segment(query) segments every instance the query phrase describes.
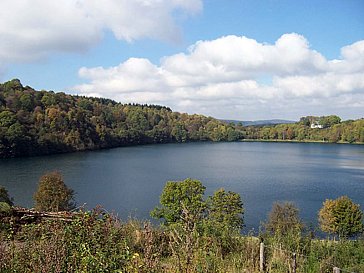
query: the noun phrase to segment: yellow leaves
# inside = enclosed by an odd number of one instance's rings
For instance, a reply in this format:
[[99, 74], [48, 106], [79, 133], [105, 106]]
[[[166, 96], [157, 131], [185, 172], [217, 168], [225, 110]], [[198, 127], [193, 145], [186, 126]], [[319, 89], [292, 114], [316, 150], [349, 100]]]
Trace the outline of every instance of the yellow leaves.
[[362, 231], [364, 227], [363, 224], [363, 213], [360, 209], [359, 205], [352, 202], [352, 200], [346, 196], [342, 196], [334, 200], [328, 199], [323, 203], [323, 207], [319, 211], [318, 218], [320, 225], [321, 229], [325, 232], [333, 234], [337, 234], [345, 237], [352, 236]]

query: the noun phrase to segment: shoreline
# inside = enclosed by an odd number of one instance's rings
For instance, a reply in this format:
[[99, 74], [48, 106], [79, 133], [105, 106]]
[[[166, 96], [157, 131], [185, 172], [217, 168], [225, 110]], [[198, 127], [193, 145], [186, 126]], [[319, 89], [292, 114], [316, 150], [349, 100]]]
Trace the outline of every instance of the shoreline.
[[291, 143], [309, 143], [328, 144], [339, 144], [358, 145], [364, 145], [364, 142], [351, 142], [353, 143], [340, 141], [338, 142], [334, 142], [314, 140], [290, 140], [272, 139], [242, 139], [238, 141], [241, 142], [272, 142]]

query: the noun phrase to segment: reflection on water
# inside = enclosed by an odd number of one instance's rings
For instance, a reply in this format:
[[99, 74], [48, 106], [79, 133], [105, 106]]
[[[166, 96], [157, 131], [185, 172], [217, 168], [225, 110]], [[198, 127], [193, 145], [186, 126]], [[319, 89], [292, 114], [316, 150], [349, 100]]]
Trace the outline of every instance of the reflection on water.
[[124, 218], [131, 215], [141, 218], [148, 218], [150, 210], [158, 204], [159, 196], [167, 180], [181, 180], [189, 177], [200, 179], [207, 188], [206, 193], [210, 194], [220, 187], [240, 193], [243, 199], [245, 208], [245, 221], [247, 229], [258, 228], [260, 221], [264, 220], [274, 201], [281, 200], [295, 201], [301, 210], [301, 214], [306, 221], [316, 222], [317, 212], [326, 198], [335, 198], [341, 195], [347, 195], [363, 207], [364, 203], [364, 146], [354, 145], [282, 143], [257, 143], [200, 143], [153, 145], [140, 146], [88, 152], [19, 159], [0, 160], [0, 185], [4, 185], [15, 199], [16, 203], [23, 206], [32, 206], [32, 195], [36, 188], [39, 177], [46, 171], [57, 170], [62, 171], [66, 183], [77, 192], [76, 198], [79, 204], [87, 203], [90, 209], [100, 203], [109, 211], [114, 211]]

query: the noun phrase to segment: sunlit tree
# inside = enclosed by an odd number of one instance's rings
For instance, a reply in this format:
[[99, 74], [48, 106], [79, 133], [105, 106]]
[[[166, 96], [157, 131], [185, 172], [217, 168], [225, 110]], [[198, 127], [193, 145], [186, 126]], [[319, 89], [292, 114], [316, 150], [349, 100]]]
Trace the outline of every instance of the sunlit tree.
[[334, 200], [328, 199], [323, 203], [323, 207], [319, 210], [318, 219], [320, 224], [321, 230], [330, 234], [339, 235], [339, 237], [350, 237], [362, 232], [364, 229], [363, 221], [364, 217], [359, 205], [354, 203], [348, 196], [342, 196]]
[[36, 193], [34, 194], [35, 206], [36, 209], [42, 211], [67, 211], [71, 210], [76, 206], [73, 200], [74, 196], [74, 191], [66, 186], [60, 173], [55, 171], [53, 172], [47, 173], [41, 177], [38, 186]]

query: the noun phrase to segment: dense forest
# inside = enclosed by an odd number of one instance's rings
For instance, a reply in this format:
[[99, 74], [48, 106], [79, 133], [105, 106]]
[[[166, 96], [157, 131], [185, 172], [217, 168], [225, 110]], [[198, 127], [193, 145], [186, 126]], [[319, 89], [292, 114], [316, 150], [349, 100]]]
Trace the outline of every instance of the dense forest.
[[329, 116], [317, 117], [312, 116], [302, 117], [299, 122], [292, 124], [284, 124], [264, 126], [248, 126], [243, 128], [243, 138], [247, 139], [264, 140], [301, 141], [316, 142], [347, 143], [364, 143], [364, 119], [341, 121], [340, 117], [333, 115]]
[[[318, 117], [310, 116], [301, 118], [298, 123], [261, 126], [248, 126], [220, 121], [211, 117], [174, 112], [168, 107], [156, 105], [124, 104], [108, 99], [69, 95], [62, 92], [44, 91], [37, 91], [28, 86], [24, 87], [17, 78], [0, 85], [0, 158], [39, 155], [117, 147], [129, 145], [157, 143], [200, 141], [234, 141], [244, 139], [251, 140], [314, 141], [338, 143], [364, 143], [364, 119], [343, 121], [337, 116]], [[312, 124], [322, 128], [311, 128]]]
[[128, 145], [140, 144], [197, 141], [235, 141], [242, 137], [236, 126], [219, 121], [213, 118], [200, 115], [191, 115], [174, 112], [168, 107], [155, 105], [121, 104], [109, 99], [69, 95], [61, 92], [43, 91], [36, 91], [28, 86], [24, 87], [19, 80], [15, 79], [0, 85], [0, 158], [48, 154], [116, 147]]

